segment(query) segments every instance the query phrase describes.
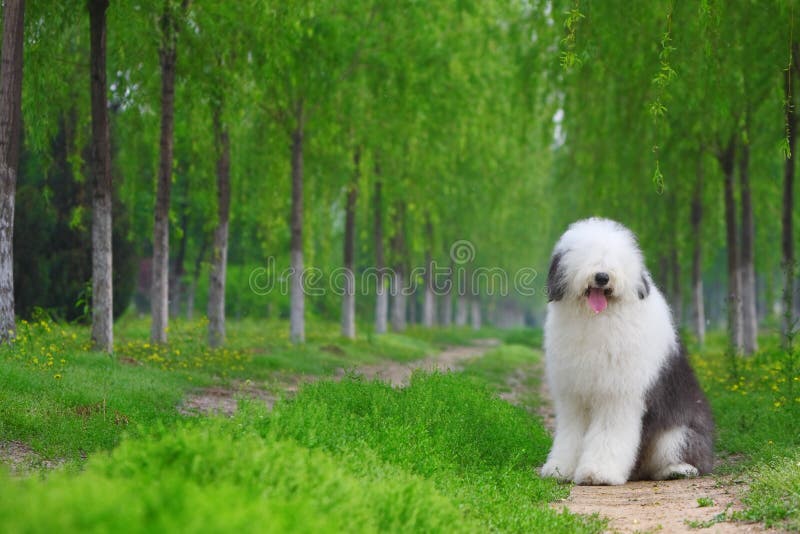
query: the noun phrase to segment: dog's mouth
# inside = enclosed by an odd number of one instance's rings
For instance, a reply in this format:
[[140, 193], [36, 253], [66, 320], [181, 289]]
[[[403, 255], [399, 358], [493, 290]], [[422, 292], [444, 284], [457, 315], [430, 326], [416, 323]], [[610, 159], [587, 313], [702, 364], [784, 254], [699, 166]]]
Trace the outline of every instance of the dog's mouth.
[[585, 296], [587, 297], [589, 306], [597, 315], [608, 307], [608, 298], [612, 296], [613, 292], [613, 288], [607, 287], [603, 288], [590, 286], [585, 290]]

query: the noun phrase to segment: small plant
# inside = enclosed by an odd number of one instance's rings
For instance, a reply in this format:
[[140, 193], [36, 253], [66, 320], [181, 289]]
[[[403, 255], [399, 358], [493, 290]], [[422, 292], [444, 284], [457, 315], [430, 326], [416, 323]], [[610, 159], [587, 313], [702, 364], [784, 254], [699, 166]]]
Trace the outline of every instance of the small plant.
[[715, 505], [714, 500], [708, 497], [701, 497], [697, 499], [698, 508], [699, 507], [709, 507]]

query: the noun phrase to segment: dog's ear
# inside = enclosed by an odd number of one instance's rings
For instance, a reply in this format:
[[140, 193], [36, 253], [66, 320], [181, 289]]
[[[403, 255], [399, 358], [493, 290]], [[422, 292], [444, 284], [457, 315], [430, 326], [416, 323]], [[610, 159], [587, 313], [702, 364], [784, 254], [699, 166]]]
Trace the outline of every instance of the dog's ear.
[[556, 252], [552, 257], [547, 280], [547, 290], [548, 302], [557, 301], [562, 299], [566, 290], [566, 283], [563, 270], [560, 264], [563, 253], [561, 252]]
[[645, 271], [641, 276], [640, 283], [636, 287], [638, 296], [640, 300], [644, 299], [649, 295], [650, 291], [650, 283], [648, 282], [648, 278], [649, 274]]

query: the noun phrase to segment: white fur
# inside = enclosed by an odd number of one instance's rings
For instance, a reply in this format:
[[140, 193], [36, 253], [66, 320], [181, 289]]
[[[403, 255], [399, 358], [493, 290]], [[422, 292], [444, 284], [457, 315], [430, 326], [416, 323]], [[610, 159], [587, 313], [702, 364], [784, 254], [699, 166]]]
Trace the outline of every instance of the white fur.
[[[553, 446], [541, 474], [582, 484], [624, 484], [632, 474], [640, 444], [642, 419], [645, 409], [645, 395], [677, 341], [668, 305], [647, 274], [641, 254], [632, 233], [617, 223], [603, 219], [589, 219], [572, 224], [556, 245], [555, 252], [561, 254], [560, 265], [563, 271], [567, 289], [560, 300], [549, 303], [545, 327], [546, 377], [553, 397], [556, 416], [556, 428]], [[666, 464], [676, 464], [678, 456], [671, 454], [682, 446], [683, 434], [679, 429], [674, 434], [669, 432], [656, 444], [658, 460], [653, 460], [663, 478], [682, 473], [693, 466], [673, 465], [674, 470], [661, 472]], [[596, 314], [587, 303], [586, 291], [597, 272], [608, 272], [613, 293], [605, 310]], [[649, 292], [645, 299], [640, 298], [643, 275], [647, 281]]]

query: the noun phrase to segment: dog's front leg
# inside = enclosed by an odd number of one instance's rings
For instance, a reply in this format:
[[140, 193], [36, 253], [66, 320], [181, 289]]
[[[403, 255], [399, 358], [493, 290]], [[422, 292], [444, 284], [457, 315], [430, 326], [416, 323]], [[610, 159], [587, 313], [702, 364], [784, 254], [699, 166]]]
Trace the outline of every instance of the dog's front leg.
[[628, 399], [605, 399], [592, 407], [592, 413], [581, 456], [575, 474], [574, 483], [586, 485], [620, 485], [626, 482], [634, 466], [638, 451], [641, 433], [642, 403], [632, 402]]
[[546, 462], [541, 470], [541, 476], [554, 478], [564, 481], [572, 481], [574, 476], [581, 453], [587, 422], [585, 410], [576, 403], [565, 401], [560, 402], [556, 401], [556, 428], [553, 445]]

